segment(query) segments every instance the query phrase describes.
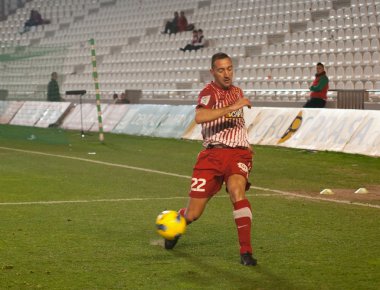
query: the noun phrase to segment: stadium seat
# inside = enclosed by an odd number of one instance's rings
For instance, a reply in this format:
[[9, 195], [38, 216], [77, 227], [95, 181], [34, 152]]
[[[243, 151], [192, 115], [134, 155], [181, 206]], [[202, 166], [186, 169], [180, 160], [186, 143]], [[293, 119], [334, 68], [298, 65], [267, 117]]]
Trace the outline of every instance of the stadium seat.
[[367, 65], [367, 66], [364, 67], [363, 72], [363, 78], [366, 79], [371, 79], [373, 75], [373, 71], [372, 66]]
[[346, 81], [344, 85], [344, 89], [351, 90], [355, 89], [354, 83], [351, 81]]
[[334, 51], [339, 52], [344, 52], [345, 50], [345, 44], [343, 40], [338, 40], [336, 43], [335, 48], [336, 46], [336, 50]]
[[341, 90], [346, 89], [345, 84], [344, 86], [344, 82], [340, 81], [337, 83], [336, 82], [335, 89], [337, 90]]
[[313, 74], [312, 73], [310, 70], [310, 68], [306, 67], [305, 66], [302, 70], [302, 79], [307, 80], [311, 80]]
[[353, 65], [357, 66], [362, 64], [363, 60], [363, 57], [361, 52], [355, 52], [353, 60]]
[[367, 65], [371, 64], [372, 61], [370, 52], [367, 51], [363, 53], [362, 58], [362, 63], [363, 65]]
[[380, 46], [379, 41], [379, 39], [378, 38], [374, 38], [371, 40], [371, 44], [370, 49], [372, 51], [379, 51]]
[[377, 23], [373, 23], [375, 24], [371, 24], [370, 27], [369, 37], [372, 39], [373, 38], [378, 38], [379, 36], [377, 25]]
[[380, 81], [376, 81], [374, 86], [374, 90], [380, 90]]
[[364, 87], [365, 90], [372, 90], [374, 89], [373, 82], [371, 81], [366, 81]]
[[320, 57], [321, 56], [317, 53], [314, 53], [312, 56], [312, 60], [311, 65], [315, 65], [319, 62], [321, 62]]
[[345, 70], [345, 72], [344, 79], [349, 80], [354, 79], [355, 75], [354, 77], [354, 70], [352, 66], [347, 66]]
[[353, 54], [350, 52], [349, 52], [345, 54], [344, 60], [344, 64], [347, 65], [353, 65], [354, 57], [353, 59]]
[[294, 80], [298, 80], [302, 79], [302, 69], [300, 67], [296, 67], [294, 70]]
[[328, 76], [329, 80], [334, 80], [336, 75], [336, 70], [334, 66], [332, 66], [330, 67], [325, 69]]
[[336, 65], [336, 55], [335, 53], [331, 53], [329, 54], [328, 55], [328, 60], [324, 63], [328, 66], [332, 66]]
[[340, 80], [344, 78], [345, 74], [344, 68], [341, 66], [339, 66], [336, 70], [336, 76], [335, 74], [336, 79]]
[[283, 80], [287, 79], [287, 73], [285, 68], [280, 68], [279, 70], [279, 74], [278, 76], [279, 80]]
[[373, 66], [373, 77], [376, 79], [380, 79], [380, 64], [377, 64]]
[[376, 65], [380, 63], [380, 53], [376, 51], [372, 53], [372, 55], [371, 60], [373, 65]]
[[363, 78], [363, 70], [362, 66], [357, 66], [354, 68], [354, 72], [353, 79], [359, 80]]
[[256, 69], [249, 69], [247, 77], [247, 81], [251, 82], [255, 80], [256, 78]]

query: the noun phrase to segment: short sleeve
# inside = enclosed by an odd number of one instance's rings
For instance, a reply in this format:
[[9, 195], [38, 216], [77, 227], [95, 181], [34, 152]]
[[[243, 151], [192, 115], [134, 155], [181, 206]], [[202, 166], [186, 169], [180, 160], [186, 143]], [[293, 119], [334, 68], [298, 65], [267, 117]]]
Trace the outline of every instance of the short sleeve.
[[215, 96], [211, 89], [205, 88], [205, 89], [201, 91], [198, 97], [197, 108], [203, 108], [212, 109], [215, 104]]
[[238, 91], [238, 94], [240, 98], [244, 98], [244, 94], [241, 88], [237, 87]]

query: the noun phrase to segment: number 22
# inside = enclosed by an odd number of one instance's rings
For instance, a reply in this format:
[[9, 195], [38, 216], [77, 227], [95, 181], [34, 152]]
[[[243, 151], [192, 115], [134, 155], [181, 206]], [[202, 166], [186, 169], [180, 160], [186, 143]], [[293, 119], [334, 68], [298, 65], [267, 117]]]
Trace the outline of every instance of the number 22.
[[191, 190], [194, 191], [201, 192], [205, 192], [205, 191], [204, 187], [206, 183], [206, 179], [202, 178], [192, 178]]

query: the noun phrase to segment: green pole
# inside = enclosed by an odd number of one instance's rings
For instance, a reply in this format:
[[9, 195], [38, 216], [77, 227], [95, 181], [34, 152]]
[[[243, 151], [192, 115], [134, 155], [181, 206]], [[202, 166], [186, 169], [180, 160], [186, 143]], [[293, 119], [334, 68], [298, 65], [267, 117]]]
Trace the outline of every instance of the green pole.
[[100, 95], [98, 77], [97, 69], [96, 64], [96, 60], [95, 43], [94, 39], [90, 39], [89, 41], [91, 48], [91, 59], [93, 68], [93, 72], [92, 74], [95, 86], [96, 98], [97, 111], [98, 115], [99, 136], [99, 139], [102, 143], [104, 140], [103, 126], [102, 119], [102, 115], [100, 103]]

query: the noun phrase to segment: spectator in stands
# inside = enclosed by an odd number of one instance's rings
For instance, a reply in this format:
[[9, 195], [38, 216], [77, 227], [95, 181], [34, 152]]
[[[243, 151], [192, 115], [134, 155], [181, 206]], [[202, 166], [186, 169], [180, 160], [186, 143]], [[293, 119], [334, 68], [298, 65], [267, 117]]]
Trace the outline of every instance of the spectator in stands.
[[319, 62], [316, 67], [317, 74], [316, 72], [315, 77], [315, 78], [310, 88], [311, 93], [310, 94], [310, 98], [303, 107], [307, 108], [324, 108], [326, 104], [328, 88], [329, 88], [329, 80], [326, 74], [323, 64]]
[[51, 75], [51, 79], [49, 83], [48, 82], [47, 93], [47, 100], [50, 101], [54, 102], [58, 102], [62, 100], [59, 89], [59, 86], [57, 80], [58, 76], [56, 72], [53, 72]]
[[113, 102], [114, 104], [118, 103], [118, 95], [119, 94], [115, 93], [113, 95]]
[[127, 97], [127, 93], [125, 92], [121, 94], [120, 97], [120, 103], [123, 104], [129, 104], [130, 102], [130, 101]]
[[184, 48], [180, 48], [180, 50], [184, 51], [189, 50], [189, 51], [195, 49], [195, 46], [198, 41], [198, 32], [197, 30], [193, 30], [192, 39]]
[[194, 29], [194, 24], [188, 24], [188, 21], [185, 15], [185, 13], [184, 11], [180, 11], [180, 15], [178, 21], [178, 31], [181, 32], [186, 31], [190, 31]]
[[191, 42], [184, 47], [185, 48], [180, 48], [180, 50], [185, 51], [197, 50], [204, 47], [205, 45], [205, 40], [204, 38], [202, 29], [198, 29], [200, 30], [193, 30], [193, 36]]
[[127, 93], [125, 92], [121, 93], [119, 97], [115, 92], [113, 99], [114, 99], [114, 103], [117, 104], [129, 104], [130, 102], [128, 98], [127, 97]]
[[164, 31], [161, 33], [166, 34], [178, 33], [179, 15], [177, 11], [175, 12], [174, 13], [174, 17], [172, 21], [169, 21], [166, 23]]
[[206, 43], [206, 41], [203, 34], [203, 30], [202, 29], [198, 29], [198, 40], [196, 44], [195, 45], [197, 48], [198, 49], [205, 47]]
[[43, 19], [40, 13], [36, 10], [31, 10], [30, 17], [25, 23], [23, 32], [25, 32], [29, 31], [32, 26], [36, 26], [46, 24], [50, 24], [50, 20]]

